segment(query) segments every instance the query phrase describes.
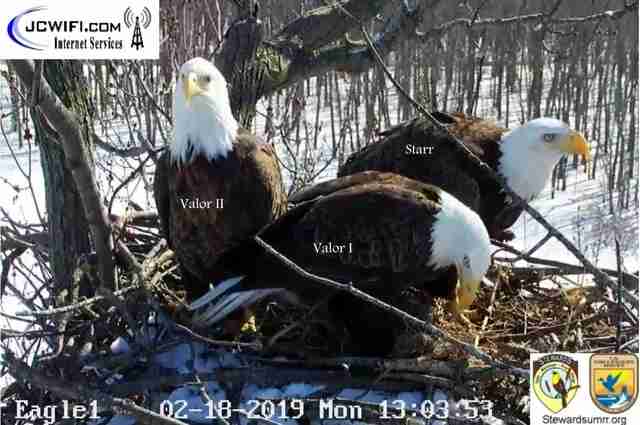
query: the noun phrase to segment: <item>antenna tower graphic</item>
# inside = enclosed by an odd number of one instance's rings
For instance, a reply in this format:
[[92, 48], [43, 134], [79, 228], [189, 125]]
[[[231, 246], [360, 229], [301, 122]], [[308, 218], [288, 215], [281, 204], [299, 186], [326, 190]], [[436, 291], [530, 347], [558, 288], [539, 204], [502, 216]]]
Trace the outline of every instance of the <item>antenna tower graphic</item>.
[[134, 15], [130, 6], [124, 11], [124, 22], [128, 28], [134, 27], [132, 39], [131, 43], [131, 47], [138, 50], [144, 47], [144, 42], [142, 36], [141, 26], [145, 29], [149, 27], [151, 20], [151, 11], [145, 6], [140, 15]]

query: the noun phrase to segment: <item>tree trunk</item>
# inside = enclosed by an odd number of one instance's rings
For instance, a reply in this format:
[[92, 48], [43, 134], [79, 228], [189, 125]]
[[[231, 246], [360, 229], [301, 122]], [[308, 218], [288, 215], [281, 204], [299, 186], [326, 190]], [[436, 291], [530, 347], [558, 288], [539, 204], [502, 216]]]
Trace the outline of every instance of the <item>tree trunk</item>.
[[[74, 270], [81, 255], [89, 253], [92, 249], [89, 234], [89, 225], [75, 184], [60, 143], [54, 131], [40, 112], [32, 109], [31, 113], [34, 118], [35, 135], [40, 151], [46, 197], [46, 204], [50, 242], [51, 265], [54, 281], [54, 296], [57, 303], [72, 301], [79, 293], [89, 296], [92, 292], [91, 288], [72, 288]], [[48, 83], [66, 106], [84, 120], [85, 128], [89, 125], [93, 109], [90, 105], [88, 87], [82, 73], [82, 64], [77, 61], [56, 61], [43, 62], [43, 74]], [[93, 146], [84, 146], [89, 151], [93, 163]]]

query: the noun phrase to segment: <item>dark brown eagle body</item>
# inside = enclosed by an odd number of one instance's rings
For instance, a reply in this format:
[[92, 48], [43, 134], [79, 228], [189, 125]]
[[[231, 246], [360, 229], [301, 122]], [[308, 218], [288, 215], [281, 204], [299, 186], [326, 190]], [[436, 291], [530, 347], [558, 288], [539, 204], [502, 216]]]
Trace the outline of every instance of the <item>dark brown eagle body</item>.
[[[303, 206], [305, 214], [289, 226], [286, 234], [277, 235], [274, 241], [280, 249], [305, 264], [310, 265], [315, 273], [344, 282], [353, 281], [376, 292], [383, 290], [397, 292], [415, 281], [417, 276], [432, 276], [435, 270], [427, 264], [431, 256], [431, 241], [429, 232], [440, 209], [437, 189], [396, 175], [382, 175], [379, 182], [376, 175], [371, 175], [371, 181], [341, 188], [326, 185], [327, 191]], [[335, 254], [318, 254], [319, 243], [342, 247], [342, 251]], [[306, 199], [302, 195], [293, 199], [298, 201]]]
[[[317, 185], [293, 196], [291, 200], [298, 204], [260, 233], [260, 237], [282, 254], [309, 272], [344, 283], [352, 283], [365, 292], [393, 304], [402, 291], [410, 286], [421, 286], [434, 296], [450, 299], [454, 298], [458, 275], [454, 264], [439, 268], [431, 264], [433, 242], [431, 230], [441, 209], [439, 188], [389, 173], [367, 172]], [[327, 287], [302, 277], [268, 254], [253, 241], [223, 255], [219, 264], [224, 273], [218, 279], [224, 279], [234, 275], [245, 275], [241, 289], [285, 288], [312, 304], [330, 295], [329, 310], [349, 331], [360, 354], [387, 354], [393, 346], [395, 337], [407, 327], [403, 321], [345, 293], [333, 293]], [[329, 244], [343, 247], [340, 252], [324, 254], [318, 252], [318, 244]], [[250, 258], [251, 264], [247, 264], [246, 258]]]
[[[215, 260], [221, 252], [235, 246], [245, 239], [254, 235], [264, 226], [280, 216], [286, 209], [286, 196], [283, 189], [279, 167], [272, 147], [258, 142], [255, 136], [244, 130], [239, 130], [233, 148], [225, 158], [218, 158], [210, 161], [200, 154], [187, 164], [172, 163], [169, 150], [165, 151], [157, 163], [154, 191], [162, 229], [164, 235], [183, 267], [197, 280], [206, 281], [213, 275]], [[206, 290], [206, 286], [199, 289], [193, 288], [196, 293]]]
[[[457, 152], [451, 140], [428, 120], [418, 118], [403, 123], [381, 133], [380, 140], [351, 155], [338, 171], [338, 176], [344, 176], [367, 170], [373, 170], [397, 173], [420, 181], [438, 186], [456, 197], [479, 214], [487, 227], [492, 237], [499, 237], [502, 231], [513, 225], [522, 211], [521, 208], [509, 208], [510, 203], [499, 185], [483, 176], [476, 166]], [[507, 130], [485, 120], [467, 117], [462, 114], [448, 114], [436, 112], [435, 117], [446, 126], [451, 133], [463, 141], [467, 147], [497, 172], [501, 154], [500, 150], [501, 136]]]

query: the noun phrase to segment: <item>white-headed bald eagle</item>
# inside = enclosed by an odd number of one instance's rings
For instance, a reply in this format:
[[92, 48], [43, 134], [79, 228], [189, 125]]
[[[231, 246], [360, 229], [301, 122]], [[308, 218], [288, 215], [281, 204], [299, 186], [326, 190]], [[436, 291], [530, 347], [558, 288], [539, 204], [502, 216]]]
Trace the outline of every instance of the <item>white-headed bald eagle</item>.
[[249, 132], [240, 127], [231, 112], [226, 81], [217, 68], [204, 58], [194, 58], [183, 64], [180, 69], [174, 95], [174, 139], [157, 163], [154, 185], [154, 192], [163, 234], [182, 265], [190, 275], [186, 280], [188, 290], [197, 296], [207, 290], [217, 257], [222, 251], [234, 247], [241, 241], [256, 234], [262, 227], [281, 215], [286, 210], [286, 196], [283, 190], [280, 170], [272, 147], [262, 142]]
[[[423, 288], [432, 295], [449, 299], [451, 311], [458, 315], [473, 303], [482, 279], [490, 264], [490, 241], [486, 228], [478, 215], [451, 195], [433, 186], [391, 173], [365, 172], [319, 184], [293, 196], [290, 200], [299, 204], [259, 233], [260, 238], [307, 271], [345, 283], [349, 282], [371, 295], [391, 303], [410, 285]], [[191, 306], [197, 313], [194, 319], [202, 326], [218, 322], [236, 309], [256, 301], [260, 294], [267, 295], [278, 289], [285, 289], [298, 295], [301, 300], [313, 303], [332, 293], [330, 289], [295, 273], [268, 254], [254, 240], [223, 254], [218, 263], [221, 283]], [[360, 354], [386, 354], [393, 348], [396, 335], [405, 327], [402, 321], [344, 293], [336, 293], [329, 299], [329, 309], [337, 321], [345, 324]], [[253, 258], [250, 265], [241, 259]]]
[[[513, 225], [522, 211], [522, 207], [513, 207], [511, 201], [497, 183], [487, 178], [454, 148], [453, 142], [427, 119], [417, 118], [401, 124], [381, 133], [380, 140], [351, 155], [339, 169], [338, 176], [344, 176], [367, 170], [373, 170], [397, 173], [424, 182], [436, 185], [452, 194], [480, 214], [492, 238], [503, 240], [513, 239], [513, 234], [507, 229]], [[433, 115], [442, 123], [473, 152], [504, 178], [512, 189], [525, 200], [530, 201], [540, 193], [549, 179], [554, 167], [564, 154], [579, 154], [589, 159], [589, 147], [584, 137], [561, 121], [550, 118], [538, 118], [510, 131], [500, 127], [491, 121], [468, 117], [460, 113], [448, 114], [437, 112]]]

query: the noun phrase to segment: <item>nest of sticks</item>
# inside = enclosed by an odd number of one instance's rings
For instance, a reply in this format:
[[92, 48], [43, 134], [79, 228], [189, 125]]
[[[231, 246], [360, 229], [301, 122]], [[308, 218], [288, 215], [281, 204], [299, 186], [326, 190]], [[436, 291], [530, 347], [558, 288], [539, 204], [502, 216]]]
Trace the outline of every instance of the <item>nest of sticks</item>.
[[[343, 345], [323, 311], [322, 303], [306, 308], [274, 299], [266, 299], [254, 307], [255, 321], [253, 329], [229, 339], [224, 328], [196, 329], [191, 326], [179, 267], [173, 254], [162, 241], [146, 252], [138, 246], [135, 250], [141, 265], [138, 276], [122, 271], [120, 289], [110, 294], [102, 294], [53, 310], [30, 313], [41, 329], [3, 336], [4, 340], [56, 340], [57, 351], [36, 356], [35, 366], [27, 366], [28, 353], [21, 359], [9, 354], [5, 363], [5, 371], [22, 378], [5, 389], [2, 399], [9, 402], [15, 399], [55, 403], [67, 397], [85, 398], [97, 391], [111, 403], [125, 403], [117, 408], [130, 415], [139, 407], [138, 417], [144, 424], [153, 410], [144, 411], [143, 392], [112, 394], [107, 379], [98, 384], [92, 382], [97, 368], [135, 380], [141, 366], [133, 374], [130, 363], [140, 363], [131, 356], [149, 355], [188, 340], [219, 350], [250, 357], [255, 366], [295, 370], [297, 379], [317, 380], [318, 371], [334, 371], [347, 366], [359, 373], [340, 377], [333, 385], [345, 388], [370, 385], [371, 389], [410, 388], [444, 389], [455, 399], [486, 399], [496, 402], [495, 413], [507, 423], [527, 423], [529, 386], [527, 374], [530, 353], [557, 351], [611, 352], [624, 349], [637, 350], [638, 323], [606, 292], [570, 267], [541, 268], [517, 267], [507, 262], [495, 262], [469, 316], [475, 325], [472, 329], [454, 320], [441, 301], [436, 300], [432, 309], [426, 307], [424, 294], [411, 288], [399, 308], [414, 318], [401, 333], [396, 351], [388, 358], [355, 358], [342, 351]], [[114, 352], [114, 341], [124, 336], [133, 342], [145, 335], [159, 336], [158, 323], [170, 331], [147, 346], [141, 346], [125, 354]], [[76, 284], [95, 282], [95, 271], [89, 261], [78, 266]], [[429, 332], [429, 328], [416, 325], [416, 320], [429, 323], [442, 333]], [[63, 391], [70, 382], [74, 391], [70, 394]]]

